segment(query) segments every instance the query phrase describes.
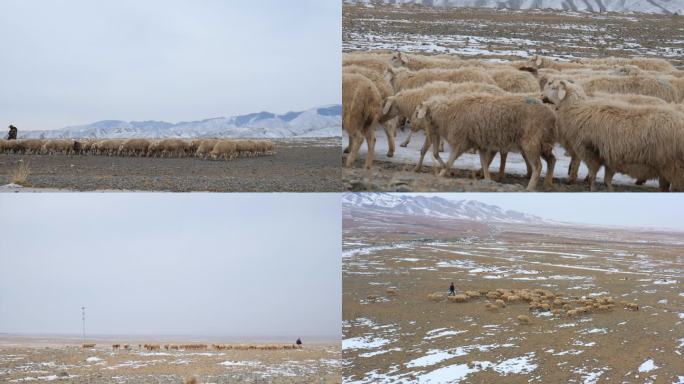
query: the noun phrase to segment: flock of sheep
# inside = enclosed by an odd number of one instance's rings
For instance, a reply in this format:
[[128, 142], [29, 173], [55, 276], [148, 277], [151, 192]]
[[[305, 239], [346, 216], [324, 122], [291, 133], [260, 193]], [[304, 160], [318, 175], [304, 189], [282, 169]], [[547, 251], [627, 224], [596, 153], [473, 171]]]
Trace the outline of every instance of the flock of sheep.
[[[486, 310], [494, 312], [509, 305], [527, 303], [530, 312], [550, 312], [555, 316], [571, 318], [597, 312], [609, 312], [619, 305], [628, 310], [639, 310], [638, 304], [622, 301], [618, 304], [611, 296], [581, 297], [564, 298], [553, 292], [542, 289], [506, 289], [501, 288], [493, 290], [484, 290], [480, 291], [468, 290], [463, 293], [449, 296], [441, 292], [428, 294], [427, 299], [438, 303], [446, 298], [448, 302], [464, 303], [481, 298], [487, 299], [485, 306]], [[517, 320], [522, 324], [530, 324], [529, 316], [520, 315]]]
[[[521, 152], [527, 165], [529, 181], [527, 190], [535, 190], [541, 173], [541, 158], [547, 163], [544, 189], [551, 189], [556, 159], [552, 150], [559, 143], [571, 158], [567, 183], [576, 182], [580, 162], [584, 162], [589, 170], [588, 180], [591, 191], [596, 190], [596, 176], [601, 167], [605, 168], [604, 182], [609, 191], [613, 191], [612, 178], [616, 172], [633, 177], [639, 184], [657, 178], [663, 191], [684, 189], [684, 70], [679, 70], [666, 60], [651, 58], [620, 58], [584, 59], [568, 62], [537, 56], [525, 61], [492, 62], [446, 55], [432, 56], [394, 52], [364, 53], [345, 53], [343, 60], [343, 127], [349, 134], [346, 167], [353, 167], [364, 139], [369, 147], [364, 167], [372, 167], [376, 127], [382, 125], [387, 135], [390, 157], [394, 155], [396, 129], [409, 123], [412, 132], [424, 130], [426, 138], [415, 170], [420, 171], [426, 153], [432, 146], [432, 155], [441, 167], [440, 175], [447, 175], [456, 159], [466, 151], [478, 151], [480, 158], [483, 178], [490, 179], [489, 165], [497, 152], [501, 157], [499, 179], [503, 178], [507, 152]], [[451, 151], [446, 163], [439, 157], [443, 140], [449, 144]], [[409, 136], [401, 146], [408, 145]]]
[[172, 139], [153, 140], [147, 139], [115, 139], [91, 140], [53, 139], [49, 140], [37, 139], [26, 139], [22, 140], [0, 140], [0, 153], [58, 155], [94, 155], [144, 157], [198, 157], [202, 159], [223, 160], [230, 160], [240, 157], [251, 157], [275, 154], [275, 144], [269, 140], [198, 139], [194, 140]]
[[[211, 349], [216, 350], [286, 350], [301, 349], [302, 345], [288, 344], [212, 344], [211, 346], [206, 344], [167, 344], [163, 345], [157, 344], [139, 344], [138, 349], [144, 349], [148, 351], [158, 351], [162, 349], [162, 347], [166, 350], [207, 350]], [[131, 350], [132, 346], [128, 344], [112, 344], [112, 349], [117, 350], [122, 349], [127, 350]], [[89, 343], [85, 344], [82, 344], [82, 348], [93, 349], [97, 344]]]

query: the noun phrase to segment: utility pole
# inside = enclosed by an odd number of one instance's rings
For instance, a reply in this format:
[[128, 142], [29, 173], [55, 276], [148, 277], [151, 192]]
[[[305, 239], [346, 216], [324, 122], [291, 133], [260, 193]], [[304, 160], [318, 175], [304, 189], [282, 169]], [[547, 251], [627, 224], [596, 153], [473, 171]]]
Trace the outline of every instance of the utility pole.
[[82, 326], [83, 338], [83, 342], [84, 344], [86, 340], [85, 325], [85, 309], [87, 309], [83, 306], [81, 307], [82, 315]]

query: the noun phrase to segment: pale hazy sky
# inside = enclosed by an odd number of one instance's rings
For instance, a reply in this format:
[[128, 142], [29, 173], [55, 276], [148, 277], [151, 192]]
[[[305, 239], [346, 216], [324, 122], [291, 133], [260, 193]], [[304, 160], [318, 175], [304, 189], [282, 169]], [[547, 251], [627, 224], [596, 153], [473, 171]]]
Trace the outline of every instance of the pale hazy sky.
[[12, 123], [22, 129], [51, 129], [109, 119], [184, 121], [256, 112], [264, 110], [279, 113], [322, 105], [341, 103], [341, 1], [319, 0], [199, 0], [97, 0], [1, 0], [0, 8], [0, 129]]
[[92, 334], [176, 335], [212, 335], [244, 338], [270, 337], [291, 339], [301, 336], [309, 340], [315, 337], [338, 338], [341, 333], [341, 221], [339, 194], [145, 194], [5, 194], [0, 197], [0, 235], [0, 333], [62, 333], [79, 335], [81, 331], [80, 306], [87, 306], [87, 333]]
[[510, 209], [539, 216], [550, 219], [578, 223], [626, 226], [671, 228], [684, 230], [684, 195], [677, 193], [521, 193], [427, 193], [422, 195], [437, 196], [453, 200], [476, 200], [487, 204], [496, 205], [506, 210]]

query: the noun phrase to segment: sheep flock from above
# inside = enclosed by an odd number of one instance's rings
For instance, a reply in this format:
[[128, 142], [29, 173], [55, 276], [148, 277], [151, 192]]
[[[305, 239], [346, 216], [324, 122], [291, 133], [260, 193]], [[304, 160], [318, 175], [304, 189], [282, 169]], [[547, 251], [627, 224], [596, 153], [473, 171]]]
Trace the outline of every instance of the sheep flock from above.
[[268, 155], [274, 155], [276, 151], [275, 143], [269, 140], [200, 139], [193, 140], [175, 139], [166, 139], [156, 140], [138, 138], [134, 139], [106, 139], [102, 140], [84, 139], [47, 139], [0, 140], [0, 152], [7, 154], [46, 155], [90, 155], [113, 156], [146, 157], [197, 157], [202, 159], [221, 160], [230, 160], [240, 157], [252, 157]]
[[[684, 71], [659, 58], [605, 58], [562, 61], [536, 55], [528, 60], [498, 62], [460, 58], [453, 55], [427, 55], [379, 51], [346, 53], [343, 58], [343, 128], [349, 135], [346, 166], [353, 167], [364, 139], [367, 144], [366, 168], [372, 167], [376, 128], [382, 125], [388, 140], [388, 157], [394, 156], [396, 130], [408, 124], [412, 132], [424, 130], [425, 138], [415, 170], [421, 170], [424, 157], [430, 148], [443, 176], [449, 175], [453, 163], [466, 151], [476, 152], [480, 155], [481, 175], [491, 181], [489, 166], [497, 152], [501, 157], [498, 178], [503, 179], [508, 151], [521, 153], [527, 165], [528, 191], [534, 191], [541, 176], [541, 159], [548, 165], [543, 184], [545, 191], [552, 188], [555, 162], [553, 148], [559, 144], [571, 158], [567, 181], [570, 185], [577, 181], [579, 165], [583, 162], [589, 170], [588, 180], [590, 191], [596, 191], [596, 176], [602, 166], [605, 171], [604, 182], [608, 191], [613, 191], [612, 178], [616, 172], [635, 178], [640, 186], [648, 180], [658, 180], [661, 191], [684, 191]], [[446, 163], [439, 155], [445, 141], [451, 150]], [[400, 146], [406, 147], [411, 134]]]

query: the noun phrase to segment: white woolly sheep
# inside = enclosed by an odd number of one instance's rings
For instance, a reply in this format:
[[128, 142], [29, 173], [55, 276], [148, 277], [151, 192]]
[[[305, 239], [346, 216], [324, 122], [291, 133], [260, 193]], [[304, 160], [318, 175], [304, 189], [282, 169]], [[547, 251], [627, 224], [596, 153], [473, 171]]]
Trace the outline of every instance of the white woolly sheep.
[[476, 68], [446, 69], [426, 69], [415, 71], [400, 68], [398, 69], [390, 69], [385, 74], [386, 79], [391, 83], [396, 92], [406, 89], [419, 87], [431, 82], [438, 81], [444, 81], [453, 83], [476, 82], [491, 84], [497, 84], [484, 70]]
[[684, 189], [684, 115], [668, 107], [632, 105], [618, 102], [591, 99], [587, 97], [581, 86], [561, 80], [547, 85], [544, 93], [545, 97], [558, 106], [558, 134], [563, 145], [571, 145], [572, 149], [589, 168], [589, 179], [590, 189], [594, 192], [596, 175], [601, 166], [605, 167], [605, 183], [609, 191], [613, 191], [612, 178], [615, 172], [621, 172], [639, 179], [649, 179], [660, 176], [662, 189], [668, 189], [670, 182], [674, 190]]
[[[386, 100], [382, 110], [381, 123], [390, 119], [398, 117], [406, 119], [410, 118], [421, 103], [433, 96], [443, 94], [456, 94], [478, 92], [482, 92], [494, 94], [505, 94], [505, 92], [497, 86], [490, 84], [469, 82], [461, 83], [451, 83], [440, 81], [435, 81], [418, 88], [412, 88], [401, 91]], [[421, 170], [425, 155], [430, 148], [431, 142], [429, 136], [426, 132], [425, 141], [421, 149], [421, 154], [418, 163], [413, 170], [417, 171]], [[401, 145], [403, 147], [407, 146], [414, 131], [413, 126], [410, 133]]]
[[195, 155], [200, 158], [204, 159], [209, 156], [214, 147], [218, 141], [217, 139], [204, 139], [206, 140], [201, 140], [195, 152]]
[[238, 155], [236, 142], [229, 140], [219, 140], [215, 145], [210, 154], [211, 158], [214, 160], [222, 159], [227, 160], [231, 160]]
[[365, 137], [368, 147], [368, 151], [365, 163], [365, 168], [369, 169], [372, 165], [375, 142], [375, 127], [378, 123], [381, 111], [381, 104], [382, 100], [379, 92], [373, 82], [364, 76], [356, 74], [343, 74], [343, 129], [346, 129], [351, 139], [350, 151], [346, 162], [346, 167], [353, 167], [360, 147]]
[[524, 154], [532, 169], [532, 174], [527, 187], [529, 191], [534, 191], [541, 171], [540, 155], [544, 157], [547, 163], [547, 173], [544, 183], [546, 189], [551, 188], [555, 158], [552, 153], [554, 140], [555, 117], [553, 111], [537, 99], [520, 95], [493, 95], [481, 93], [480, 94], [451, 96], [453, 95], [436, 96], [423, 103], [417, 110], [411, 120], [412, 125], [422, 128], [430, 134], [433, 142], [442, 138], [450, 144], [451, 152], [446, 164], [440, 157], [437, 148], [433, 147], [433, 156], [442, 167], [441, 175], [447, 175], [457, 157], [469, 149], [477, 149], [480, 153], [481, 163], [485, 179], [491, 179], [488, 168], [493, 152], [519, 150]]
[[[343, 73], [352, 73], [361, 75], [366, 77], [374, 83], [380, 93], [381, 97], [383, 101], [394, 94], [394, 90], [390, 82], [383, 76], [377, 72], [357, 65], [343, 66]], [[401, 126], [405, 123], [406, 119], [398, 118], [382, 121], [383, 128], [387, 137], [388, 143], [388, 157], [393, 157], [395, 150], [395, 139], [397, 127]], [[344, 153], [349, 153], [349, 147], [345, 148]]]

